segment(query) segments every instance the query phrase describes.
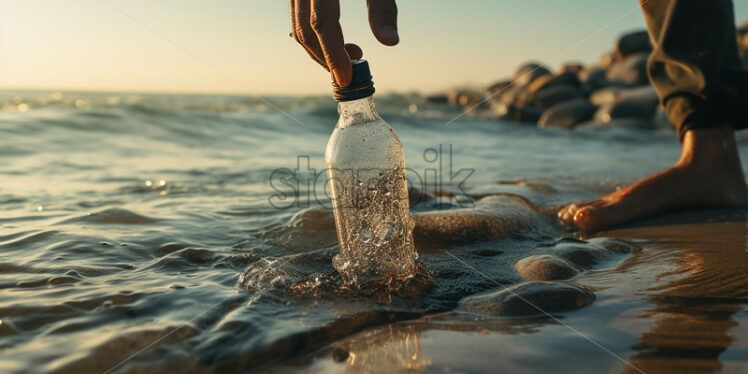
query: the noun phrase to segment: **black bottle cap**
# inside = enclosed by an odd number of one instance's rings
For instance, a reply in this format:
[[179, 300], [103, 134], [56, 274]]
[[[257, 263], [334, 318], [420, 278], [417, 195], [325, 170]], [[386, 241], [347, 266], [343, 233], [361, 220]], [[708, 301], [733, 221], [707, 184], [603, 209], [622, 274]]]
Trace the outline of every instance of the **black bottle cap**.
[[361, 59], [356, 61], [352, 61], [353, 76], [351, 82], [348, 86], [342, 87], [333, 81], [333, 87], [334, 99], [339, 102], [350, 101], [359, 99], [373, 95], [375, 91], [368, 63], [365, 59]]

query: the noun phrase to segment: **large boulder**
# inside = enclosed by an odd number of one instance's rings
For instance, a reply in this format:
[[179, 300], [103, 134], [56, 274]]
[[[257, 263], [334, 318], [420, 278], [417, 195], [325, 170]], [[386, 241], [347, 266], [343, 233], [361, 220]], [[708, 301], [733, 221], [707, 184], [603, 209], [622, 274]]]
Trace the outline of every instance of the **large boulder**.
[[499, 111], [504, 105], [501, 100], [504, 94], [506, 94], [513, 86], [512, 81], [508, 80], [504, 80], [502, 81], [498, 81], [494, 83], [487, 87], [487, 93], [489, 100], [489, 104], [494, 110]]
[[644, 52], [651, 52], [653, 48], [647, 30], [642, 30], [629, 33], [621, 36], [617, 42], [615, 50], [618, 57], [620, 58], [624, 58], [633, 54]]
[[466, 89], [461, 89], [450, 92], [449, 97], [449, 103], [454, 105], [458, 105], [464, 108], [469, 108], [471, 109], [476, 106], [480, 106], [483, 104], [482, 106], [488, 107], [488, 103], [484, 101], [485, 97], [486, 97], [484, 93], [476, 90]]
[[597, 66], [601, 68], [607, 69], [609, 67], [618, 60], [617, 54], [616, 51], [612, 51], [604, 54], [600, 56], [599, 60], [598, 58]]
[[505, 107], [505, 111], [500, 116], [498, 119], [501, 120], [519, 122], [527, 122], [536, 123], [540, 118], [543, 112], [543, 109], [527, 106], [522, 106], [510, 105]]
[[530, 103], [533, 106], [539, 108], [548, 108], [552, 106], [564, 102], [584, 97], [582, 94], [576, 87], [568, 85], [563, 86], [557, 86], [542, 90], [534, 94]]
[[542, 128], [548, 126], [570, 129], [580, 123], [590, 120], [594, 115], [597, 109], [595, 105], [591, 104], [585, 99], [580, 98], [574, 100], [563, 102], [550, 107], [544, 111], [538, 122], [538, 126]]
[[449, 95], [445, 94], [433, 94], [425, 97], [425, 100], [430, 103], [441, 104], [448, 104], [449, 102]]
[[572, 72], [577, 73], [577, 74], [585, 69], [585, 67], [582, 63], [576, 62], [570, 62], [563, 65], [560, 71], [560, 73]]
[[[544, 108], [561, 101], [553, 101], [560, 99], [563, 101], [569, 99], [565, 97], [557, 96], [559, 92], [563, 91], [567, 94], [572, 91], [568, 87], [577, 88], [580, 83], [576, 73], [569, 71], [558, 75], [546, 74], [535, 79], [525, 87], [522, 92], [518, 95], [515, 104], [521, 106], [535, 106]], [[548, 95], [557, 95], [550, 99], [552, 102], [547, 103]], [[551, 90], [559, 87], [567, 87], [561, 90]], [[574, 98], [578, 95], [574, 95], [570, 98]], [[541, 102], [538, 101], [540, 98]]]
[[510, 80], [502, 80], [494, 83], [487, 87], [488, 94], [493, 96], [497, 96], [501, 94], [513, 85], [513, 82]]
[[579, 72], [578, 77], [581, 82], [581, 86], [580, 87], [583, 93], [588, 94], [594, 91], [608, 86], [609, 84], [606, 77], [607, 69], [598, 67], [594, 67], [583, 70]]
[[649, 54], [645, 52], [641, 52], [627, 56], [609, 67], [606, 73], [606, 78], [608, 82], [614, 85], [627, 86], [639, 86], [649, 84], [646, 67]]
[[500, 95], [497, 95], [495, 102], [499, 103], [506, 107], [518, 104], [520, 96], [524, 95], [525, 88], [516, 84], [515, 84], [505, 89]]
[[595, 295], [585, 288], [569, 283], [542, 281], [532, 281], [523, 283], [503, 289], [466, 297], [459, 302], [459, 309], [469, 312], [492, 316], [523, 316], [552, 314], [577, 309], [590, 304], [595, 301]]
[[516, 85], [522, 87], [526, 86], [539, 77], [551, 74], [551, 71], [541, 64], [532, 62], [520, 66], [514, 76], [514, 80]]
[[655, 111], [655, 107], [643, 105], [637, 102], [629, 101], [623, 101], [615, 103], [607, 104], [600, 107], [594, 115], [594, 121], [604, 123], [610, 122], [615, 119], [634, 119], [651, 120]]
[[578, 87], [580, 83], [577, 72], [569, 71], [555, 75], [551, 75], [549, 74], [538, 78], [528, 85], [527, 88], [530, 92], [536, 92], [554, 87], [563, 86], [571, 86]]

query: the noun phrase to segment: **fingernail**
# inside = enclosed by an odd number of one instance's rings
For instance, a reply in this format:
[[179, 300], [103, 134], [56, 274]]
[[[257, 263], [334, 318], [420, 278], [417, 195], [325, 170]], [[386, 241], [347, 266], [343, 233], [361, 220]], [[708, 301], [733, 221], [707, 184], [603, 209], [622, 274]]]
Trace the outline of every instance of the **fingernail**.
[[382, 34], [384, 37], [395, 41], [399, 41], [399, 37], [397, 31], [397, 29], [392, 25], [387, 24], [382, 26]]
[[334, 80], [338, 85], [342, 87], [346, 85], [343, 84], [343, 74], [336, 70], [333, 70], [333, 76]]

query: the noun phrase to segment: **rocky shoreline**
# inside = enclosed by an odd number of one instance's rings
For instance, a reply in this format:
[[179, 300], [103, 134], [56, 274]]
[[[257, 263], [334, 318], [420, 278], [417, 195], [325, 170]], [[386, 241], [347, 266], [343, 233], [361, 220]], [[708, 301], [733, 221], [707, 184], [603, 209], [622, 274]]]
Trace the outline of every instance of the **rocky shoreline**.
[[[539, 62], [528, 62], [519, 67], [512, 78], [500, 80], [482, 89], [469, 88], [457, 89], [425, 97], [428, 102], [449, 104], [460, 107], [471, 115], [493, 118], [499, 120], [535, 124], [539, 127], [548, 127], [589, 129], [611, 127], [650, 129], [667, 128], [671, 126], [665, 115], [656, 91], [649, 82], [646, 67], [648, 57], [652, 50], [652, 45], [646, 30], [637, 30], [622, 35], [617, 41], [611, 52], [603, 54], [595, 64], [587, 66], [580, 63], [567, 63], [556, 72]], [[748, 21], [737, 27], [737, 41], [743, 65], [748, 69]]]

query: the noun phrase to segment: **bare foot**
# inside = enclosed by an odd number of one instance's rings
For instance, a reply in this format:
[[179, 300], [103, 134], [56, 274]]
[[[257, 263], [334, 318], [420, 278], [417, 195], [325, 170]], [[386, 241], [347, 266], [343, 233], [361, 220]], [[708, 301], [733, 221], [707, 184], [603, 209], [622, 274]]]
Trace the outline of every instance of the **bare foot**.
[[732, 128], [690, 130], [685, 134], [680, 160], [672, 167], [643, 179], [627, 187], [593, 201], [576, 203], [563, 208], [558, 213], [559, 219], [564, 223], [588, 230], [595, 230], [605, 228], [631, 220], [679, 208], [696, 207], [746, 207], [748, 196]]

